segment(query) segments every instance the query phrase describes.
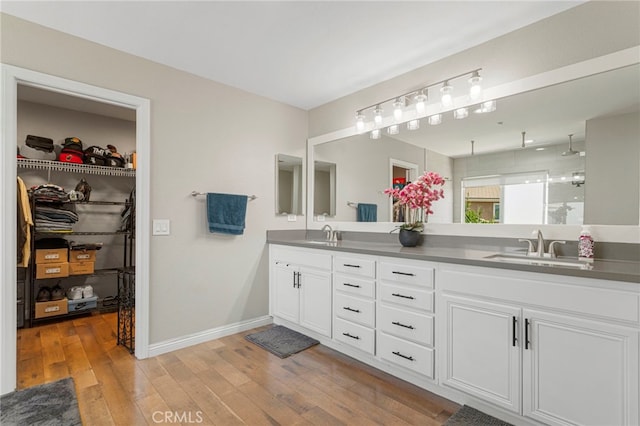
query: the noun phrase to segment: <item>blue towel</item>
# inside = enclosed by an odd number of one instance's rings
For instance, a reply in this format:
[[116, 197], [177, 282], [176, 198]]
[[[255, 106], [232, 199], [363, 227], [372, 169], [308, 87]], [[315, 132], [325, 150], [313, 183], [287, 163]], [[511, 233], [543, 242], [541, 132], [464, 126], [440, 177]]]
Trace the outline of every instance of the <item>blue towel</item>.
[[245, 227], [246, 208], [248, 199], [246, 195], [223, 194], [215, 193], [207, 193], [207, 216], [210, 233], [222, 233], [236, 235], [242, 235]]
[[371, 204], [359, 203], [357, 207], [357, 222], [377, 222], [377, 204]]

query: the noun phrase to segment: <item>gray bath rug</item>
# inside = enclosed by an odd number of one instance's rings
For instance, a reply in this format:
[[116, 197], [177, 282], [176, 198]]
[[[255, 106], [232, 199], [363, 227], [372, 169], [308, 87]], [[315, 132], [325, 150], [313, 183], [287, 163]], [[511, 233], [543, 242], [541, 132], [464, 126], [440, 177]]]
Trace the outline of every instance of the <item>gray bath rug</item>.
[[445, 422], [442, 426], [512, 426], [511, 424], [491, 416], [466, 405], [464, 405]]
[[28, 425], [33, 426], [82, 426], [73, 379], [69, 377], [58, 381], [29, 388], [4, 395], [0, 399], [0, 424], [4, 426]]
[[281, 358], [285, 358], [291, 355], [304, 350], [319, 343], [318, 341], [295, 331], [289, 329], [283, 326], [278, 325], [263, 331], [245, 336], [246, 339]]

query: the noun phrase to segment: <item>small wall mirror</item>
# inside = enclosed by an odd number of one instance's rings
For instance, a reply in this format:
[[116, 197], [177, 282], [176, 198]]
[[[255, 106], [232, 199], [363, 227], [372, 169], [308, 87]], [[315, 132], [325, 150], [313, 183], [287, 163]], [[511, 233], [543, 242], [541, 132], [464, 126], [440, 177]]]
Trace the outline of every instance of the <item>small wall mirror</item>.
[[303, 158], [282, 154], [276, 154], [276, 214], [283, 215], [287, 214], [304, 215], [303, 206], [304, 195], [303, 166]]
[[314, 161], [314, 215], [335, 217], [336, 213], [336, 164], [322, 161]]

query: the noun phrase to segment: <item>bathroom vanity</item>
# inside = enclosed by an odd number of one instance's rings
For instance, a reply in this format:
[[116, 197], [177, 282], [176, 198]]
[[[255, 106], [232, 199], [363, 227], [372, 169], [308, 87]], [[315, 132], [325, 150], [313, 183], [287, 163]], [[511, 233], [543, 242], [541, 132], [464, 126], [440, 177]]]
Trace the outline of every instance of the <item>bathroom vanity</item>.
[[396, 242], [357, 241], [345, 239], [335, 242], [302, 238], [294, 230], [268, 233], [270, 264], [270, 306], [274, 321], [318, 339], [327, 346], [412, 383], [460, 403], [469, 404], [512, 423], [563, 425], [572, 424], [633, 425], [639, 423], [640, 263], [596, 260], [592, 267], [510, 262], [494, 255], [501, 252], [460, 246], [403, 248]]

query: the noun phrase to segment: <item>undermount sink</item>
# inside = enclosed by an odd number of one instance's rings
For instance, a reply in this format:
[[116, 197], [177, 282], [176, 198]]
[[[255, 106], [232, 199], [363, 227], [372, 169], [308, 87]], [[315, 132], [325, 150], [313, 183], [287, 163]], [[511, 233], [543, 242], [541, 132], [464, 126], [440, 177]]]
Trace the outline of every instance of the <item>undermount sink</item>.
[[548, 258], [511, 254], [498, 253], [484, 257], [486, 259], [490, 259], [504, 262], [546, 266], [560, 266], [581, 269], [590, 269], [593, 267], [590, 263], [582, 262], [577, 259], [571, 258]]
[[324, 245], [328, 246], [337, 245], [337, 243], [336, 241], [316, 240], [306, 240], [303, 242], [310, 244]]

